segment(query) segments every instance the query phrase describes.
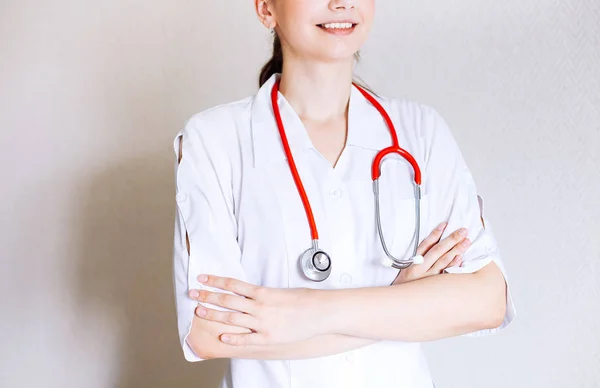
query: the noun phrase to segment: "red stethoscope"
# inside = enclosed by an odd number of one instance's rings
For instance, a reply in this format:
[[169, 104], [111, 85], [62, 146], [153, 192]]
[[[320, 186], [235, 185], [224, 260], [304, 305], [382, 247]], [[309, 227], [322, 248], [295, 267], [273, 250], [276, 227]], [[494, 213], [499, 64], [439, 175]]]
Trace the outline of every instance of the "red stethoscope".
[[[356, 84], [352, 83], [363, 95], [378, 110], [385, 120], [389, 128], [392, 139], [392, 145], [378, 152], [373, 161], [372, 168], [373, 191], [375, 197], [376, 219], [379, 236], [384, 250], [387, 257], [383, 264], [401, 270], [407, 268], [411, 265], [423, 263], [423, 256], [416, 254], [419, 241], [420, 218], [421, 182], [421, 171], [414, 157], [408, 152], [399, 146], [396, 130], [389, 116], [383, 107], [368, 93]], [[379, 180], [381, 173], [381, 164], [385, 156], [394, 153], [398, 154], [411, 164], [414, 172], [415, 192], [415, 223], [416, 237], [412, 257], [407, 260], [401, 260], [396, 258], [389, 252], [382, 232], [379, 199]], [[308, 249], [301, 255], [299, 264], [302, 271], [308, 279], [319, 282], [328, 278], [331, 272], [331, 259], [329, 255], [318, 247], [318, 233], [311, 206], [305, 191], [290, 150], [278, 104], [278, 96], [280, 79], [279, 77], [272, 88], [271, 97], [274, 114], [290, 169], [305, 210], [310, 227], [312, 240], [312, 247]]]

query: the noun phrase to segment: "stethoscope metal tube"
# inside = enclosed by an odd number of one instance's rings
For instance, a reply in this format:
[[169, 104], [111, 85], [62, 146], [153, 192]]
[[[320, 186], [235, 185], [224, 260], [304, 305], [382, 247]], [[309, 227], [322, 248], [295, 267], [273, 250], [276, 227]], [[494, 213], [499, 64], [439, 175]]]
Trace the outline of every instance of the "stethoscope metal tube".
[[382, 246], [387, 257], [390, 261], [383, 264], [388, 264], [392, 267], [400, 270], [405, 269], [414, 264], [423, 264], [423, 258], [421, 255], [417, 255], [417, 249], [420, 236], [420, 211], [421, 189], [420, 185], [416, 185], [415, 190], [415, 205], [416, 233], [415, 242], [412, 254], [410, 260], [401, 260], [394, 257], [389, 251], [385, 242], [385, 237], [384, 239], [381, 223], [379, 197], [379, 180], [378, 178], [373, 181], [373, 189], [375, 196], [375, 203], [376, 221], [379, 235]]

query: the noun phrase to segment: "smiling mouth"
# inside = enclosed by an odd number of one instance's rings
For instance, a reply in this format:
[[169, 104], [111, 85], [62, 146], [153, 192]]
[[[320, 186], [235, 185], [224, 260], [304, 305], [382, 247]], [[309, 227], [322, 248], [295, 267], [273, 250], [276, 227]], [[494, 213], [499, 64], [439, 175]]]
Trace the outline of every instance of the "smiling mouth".
[[317, 24], [317, 27], [321, 27], [322, 29], [329, 30], [348, 30], [353, 28], [356, 27], [357, 23], [325, 23], [321, 24]]
[[332, 33], [347, 33], [353, 31], [357, 24], [355, 23], [345, 22], [341, 22], [343, 23], [329, 23], [319, 24], [316, 26], [327, 32]]

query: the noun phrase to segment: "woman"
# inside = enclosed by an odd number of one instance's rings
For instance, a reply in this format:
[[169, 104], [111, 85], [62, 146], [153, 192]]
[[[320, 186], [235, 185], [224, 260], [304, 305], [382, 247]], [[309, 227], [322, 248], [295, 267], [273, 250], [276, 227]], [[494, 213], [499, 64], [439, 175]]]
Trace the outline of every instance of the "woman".
[[[231, 365], [220, 387], [235, 388], [402, 387], [421, 388], [434, 386], [419, 343], [453, 336], [490, 334], [507, 326], [515, 314], [497, 247], [476, 192], [474, 181], [444, 120], [431, 107], [411, 101], [374, 96], [352, 83], [355, 55], [366, 40], [373, 18], [375, 0], [254, 0], [259, 20], [275, 34], [274, 57], [264, 66], [257, 95], [209, 109], [194, 116], [174, 140], [178, 212], [175, 226], [174, 275], [179, 331], [185, 358], [190, 361], [229, 357]], [[381, 167], [380, 199], [381, 225], [387, 248], [394, 257], [410, 257], [414, 246], [421, 261], [402, 269], [381, 265], [386, 255], [378, 233], [371, 169], [376, 153], [392, 144], [391, 129], [377, 105], [381, 106], [392, 120], [400, 146], [411, 154], [422, 171], [420, 216], [415, 215], [415, 170], [401, 157], [390, 153]], [[301, 258], [314, 241], [318, 230], [318, 248], [328, 253], [319, 260], [321, 280], [308, 278]], [[304, 190], [308, 204], [301, 199]]]

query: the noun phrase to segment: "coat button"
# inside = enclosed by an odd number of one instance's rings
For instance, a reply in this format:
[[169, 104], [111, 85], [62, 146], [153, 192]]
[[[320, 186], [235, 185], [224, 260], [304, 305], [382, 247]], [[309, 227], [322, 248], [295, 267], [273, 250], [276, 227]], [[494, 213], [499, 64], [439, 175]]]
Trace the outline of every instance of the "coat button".
[[340, 279], [340, 283], [344, 285], [348, 285], [351, 284], [352, 280], [352, 276], [349, 274], [345, 273], [341, 275]]

